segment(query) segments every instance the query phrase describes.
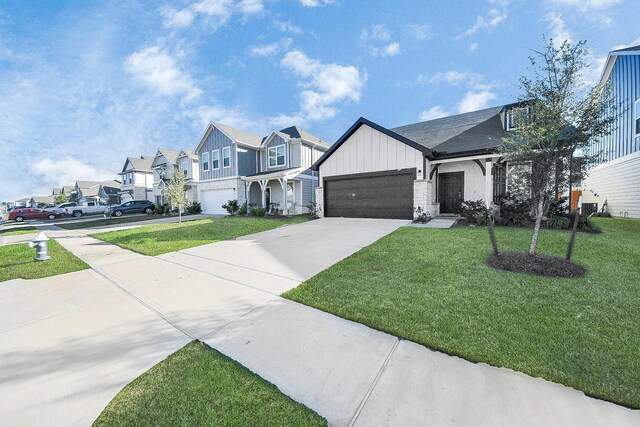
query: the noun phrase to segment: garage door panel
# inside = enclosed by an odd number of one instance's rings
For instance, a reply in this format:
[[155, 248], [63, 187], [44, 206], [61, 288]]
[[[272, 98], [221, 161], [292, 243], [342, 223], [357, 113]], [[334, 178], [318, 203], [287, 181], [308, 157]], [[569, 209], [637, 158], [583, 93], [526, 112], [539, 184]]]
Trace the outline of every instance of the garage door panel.
[[208, 214], [227, 214], [226, 210], [221, 207], [229, 200], [235, 199], [234, 191], [231, 189], [221, 189], [219, 190], [212, 190], [202, 191], [201, 196], [201, 202], [203, 213]]
[[413, 215], [413, 184], [415, 173], [414, 169], [403, 173], [392, 171], [387, 174], [376, 173], [372, 174], [361, 174], [327, 179], [324, 184], [325, 202], [325, 216], [375, 218], [392, 218], [411, 219]]

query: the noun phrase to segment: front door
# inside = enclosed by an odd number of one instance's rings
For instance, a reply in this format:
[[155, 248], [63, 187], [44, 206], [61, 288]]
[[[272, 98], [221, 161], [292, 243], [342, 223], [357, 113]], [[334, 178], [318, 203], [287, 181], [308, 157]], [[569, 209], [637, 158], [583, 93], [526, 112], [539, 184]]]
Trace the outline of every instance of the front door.
[[441, 173], [439, 176], [439, 193], [440, 213], [460, 213], [461, 209], [461, 204], [464, 199], [464, 172]]
[[270, 188], [266, 188], [265, 192], [266, 206], [264, 207], [268, 213], [270, 210], [270, 206], [271, 202], [270, 195]]

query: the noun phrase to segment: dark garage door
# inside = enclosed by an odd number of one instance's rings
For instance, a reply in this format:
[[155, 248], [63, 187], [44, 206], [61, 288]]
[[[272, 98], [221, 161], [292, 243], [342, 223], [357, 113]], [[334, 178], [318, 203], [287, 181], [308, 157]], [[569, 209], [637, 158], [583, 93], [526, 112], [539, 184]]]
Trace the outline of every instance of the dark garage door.
[[389, 171], [329, 177], [324, 179], [325, 216], [332, 217], [380, 218], [413, 219], [413, 182], [415, 178], [415, 168], [396, 171]]

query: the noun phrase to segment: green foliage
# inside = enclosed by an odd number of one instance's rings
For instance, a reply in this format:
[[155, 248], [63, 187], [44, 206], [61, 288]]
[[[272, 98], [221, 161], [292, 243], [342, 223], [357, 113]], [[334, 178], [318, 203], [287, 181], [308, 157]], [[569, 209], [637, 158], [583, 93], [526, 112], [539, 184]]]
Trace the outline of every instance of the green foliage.
[[241, 207], [240, 205], [238, 212], [238, 215], [243, 216], [245, 216], [248, 212], [248, 206], [246, 200]]
[[430, 212], [424, 209], [420, 206], [416, 207], [418, 208], [414, 208], [415, 216], [415, 220], [414, 218], [413, 223], [426, 223], [431, 219], [431, 215]]
[[546, 227], [554, 229], [568, 229], [571, 223], [570, 219], [564, 216], [558, 215], [550, 216], [546, 221]]
[[48, 241], [48, 251], [51, 259], [39, 262], [32, 261], [35, 255], [35, 249], [30, 248], [25, 244], [19, 244], [0, 246], [0, 282], [16, 278], [33, 279], [47, 277], [82, 270], [90, 267], [64, 248], [54, 240], [52, 239]]
[[221, 207], [227, 211], [229, 215], [233, 216], [237, 214], [239, 210], [239, 205], [237, 200], [230, 200], [225, 204]]
[[499, 197], [497, 203], [499, 210], [499, 224], [502, 225], [523, 226], [531, 220], [531, 201], [532, 200], [518, 197], [511, 193], [506, 193]]
[[188, 201], [185, 189], [187, 179], [183, 172], [178, 167], [174, 167], [172, 178], [166, 183], [164, 191], [165, 195], [169, 198], [170, 203], [173, 208], [177, 210], [181, 221], [181, 216]]
[[67, 196], [64, 194], [59, 194], [55, 199], [55, 204], [57, 205], [62, 204], [67, 202], [68, 200]]
[[488, 224], [488, 216], [489, 212], [484, 201], [480, 200], [472, 201], [473, 200], [468, 200], [461, 203], [461, 216], [470, 224], [475, 224], [484, 226]]
[[259, 217], [264, 217], [266, 214], [266, 209], [259, 207], [253, 207], [250, 212], [252, 216]]
[[202, 212], [201, 204], [196, 201], [194, 201], [189, 204], [188, 204], [186, 208], [186, 212], [191, 215], [201, 214]]

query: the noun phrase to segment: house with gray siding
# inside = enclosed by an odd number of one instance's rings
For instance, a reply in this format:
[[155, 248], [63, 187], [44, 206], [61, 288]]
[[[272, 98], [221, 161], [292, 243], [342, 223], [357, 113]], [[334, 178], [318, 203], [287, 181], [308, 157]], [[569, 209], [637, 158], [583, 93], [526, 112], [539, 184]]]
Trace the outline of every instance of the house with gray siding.
[[169, 202], [164, 195], [164, 190], [165, 182], [169, 180], [173, 177], [174, 169], [177, 165], [177, 159], [179, 152], [163, 148], [159, 148], [153, 161], [151, 167], [153, 171], [153, 202], [158, 206], [162, 205]]
[[614, 216], [640, 218], [640, 45], [610, 52], [599, 83], [600, 87], [608, 86], [612, 92], [615, 104], [621, 107], [616, 119], [616, 123], [610, 134], [595, 141], [589, 148], [592, 154], [599, 154], [599, 164], [592, 169], [582, 184], [583, 203], [591, 203], [590, 210], [605, 211]]
[[154, 172], [152, 166], [155, 156], [141, 156], [139, 157], [128, 157], [125, 162], [122, 169], [118, 174], [121, 178], [122, 182], [122, 186], [120, 192], [121, 201], [124, 202], [132, 200], [152, 200], [153, 196], [153, 176]]
[[241, 204], [248, 203], [268, 209], [273, 208], [287, 214], [294, 214], [306, 212], [308, 203], [314, 200], [314, 189], [317, 185], [317, 175], [310, 167], [330, 146], [319, 138], [300, 128], [292, 127], [273, 132], [265, 137], [252, 134], [218, 123], [210, 123], [204, 133], [195, 151], [198, 158], [200, 179], [197, 185], [199, 200], [205, 213], [226, 213], [222, 206], [229, 200], [237, 200]]
[[198, 201], [197, 187], [197, 183], [199, 179], [199, 175], [198, 158], [192, 150], [186, 149], [181, 149], [176, 160], [177, 166], [180, 172], [184, 174], [187, 182], [185, 188], [188, 202]]

